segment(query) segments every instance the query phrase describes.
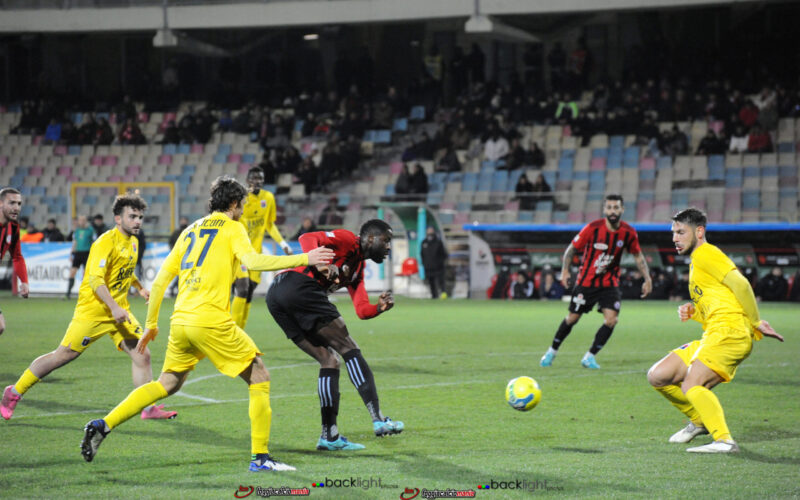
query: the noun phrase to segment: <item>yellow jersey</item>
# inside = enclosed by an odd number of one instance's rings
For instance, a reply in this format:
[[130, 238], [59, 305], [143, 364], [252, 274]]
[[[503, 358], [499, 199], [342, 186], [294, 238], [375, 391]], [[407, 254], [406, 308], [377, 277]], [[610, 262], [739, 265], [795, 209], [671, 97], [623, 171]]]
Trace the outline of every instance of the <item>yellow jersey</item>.
[[[164, 261], [154, 284], [146, 321], [146, 328], [157, 328], [159, 310], [165, 288], [175, 275], [179, 275], [179, 289], [171, 319], [173, 324], [189, 326], [216, 327], [235, 324], [229, 311], [231, 286], [233, 282], [237, 264], [245, 256], [255, 254], [243, 225], [220, 212], [215, 212], [194, 222], [183, 231], [175, 245]], [[308, 265], [307, 254], [277, 257], [259, 254], [250, 266], [258, 270], [273, 270]]]
[[689, 288], [692, 300], [695, 305], [696, 311], [693, 318], [700, 322], [705, 330], [716, 326], [743, 327], [750, 331], [749, 323], [744, 309], [730, 288], [722, 283], [728, 273], [737, 269], [734, 263], [717, 247], [709, 243], [704, 243], [695, 249], [691, 256], [691, 260], [689, 276]]
[[243, 209], [243, 213], [239, 221], [245, 228], [253, 248], [257, 252], [261, 253], [265, 230], [272, 238], [275, 242], [279, 244], [284, 240], [275, 224], [276, 218], [276, 205], [274, 197], [271, 192], [262, 189], [256, 194], [249, 192], [246, 198]]
[[135, 235], [126, 236], [115, 227], [102, 234], [91, 246], [85, 267], [84, 276], [80, 286], [78, 300], [74, 314], [73, 319], [89, 321], [114, 321], [110, 310], [106, 305], [94, 292], [98, 285], [105, 284], [109, 290], [112, 297], [119, 306], [127, 310], [129, 306], [127, 297], [132, 284], [136, 279], [134, 271], [138, 256], [138, 240]]

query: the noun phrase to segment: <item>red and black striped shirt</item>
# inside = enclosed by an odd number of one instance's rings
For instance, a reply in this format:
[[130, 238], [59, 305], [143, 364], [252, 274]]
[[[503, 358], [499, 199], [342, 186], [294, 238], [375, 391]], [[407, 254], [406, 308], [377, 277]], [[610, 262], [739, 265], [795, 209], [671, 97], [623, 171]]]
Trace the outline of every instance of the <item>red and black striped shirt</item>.
[[[360, 246], [360, 238], [350, 231], [342, 229], [331, 231], [305, 233], [299, 237], [299, 242], [304, 252], [323, 246], [327, 247], [333, 250], [335, 254], [331, 263], [337, 266], [340, 271], [338, 278], [338, 283], [334, 283], [313, 266], [298, 267], [291, 270], [312, 277], [326, 291], [331, 292], [346, 286], [351, 296], [355, 310], [360, 319], [367, 319], [377, 316], [379, 311], [376, 305], [370, 303], [364, 282], [365, 258]], [[347, 273], [342, 269], [347, 265]]]
[[633, 255], [641, 252], [637, 234], [634, 228], [622, 220], [620, 226], [616, 231], [609, 230], [604, 219], [598, 219], [586, 225], [572, 241], [572, 246], [579, 252], [583, 252], [581, 266], [575, 286], [590, 287], [619, 287], [620, 264], [623, 248]]
[[20, 249], [20, 240], [19, 227], [18, 223], [9, 220], [6, 224], [0, 225], [0, 260], [4, 257], [6, 252], [10, 252], [12, 258], [14, 271], [17, 277], [24, 283], [28, 284], [28, 278], [26, 265]]

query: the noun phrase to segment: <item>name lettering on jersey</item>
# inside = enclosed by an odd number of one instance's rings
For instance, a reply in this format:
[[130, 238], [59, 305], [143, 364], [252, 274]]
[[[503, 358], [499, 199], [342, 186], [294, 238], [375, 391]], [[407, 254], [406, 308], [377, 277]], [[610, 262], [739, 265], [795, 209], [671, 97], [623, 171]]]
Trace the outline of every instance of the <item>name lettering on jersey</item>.
[[120, 269], [116, 277], [112, 280], [111, 289], [114, 290], [119, 290], [123, 288], [123, 282], [131, 277], [134, 273], [134, 267], [129, 267]]
[[592, 246], [596, 249], [599, 250], [604, 251], [608, 249], [608, 245], [604, 243], [596, 243]]
[[206, 219], [201, 226], [202, 227], [220, 227], [224, 225], [226, 221], [223, 219]]

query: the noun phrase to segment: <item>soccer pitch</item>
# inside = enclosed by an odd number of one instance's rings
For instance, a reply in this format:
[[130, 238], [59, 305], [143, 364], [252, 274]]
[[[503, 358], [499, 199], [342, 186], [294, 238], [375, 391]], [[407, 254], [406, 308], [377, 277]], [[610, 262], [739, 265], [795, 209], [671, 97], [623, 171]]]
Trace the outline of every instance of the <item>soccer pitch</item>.
[[[319, 452], [314, 449], [320, 431], [316, 364], [286, 339], [268, 315], [262, 297], [255, 300], [246, 330], [265, 353], [263, 358], [271, 373], [273, 418], [270, 450], [277, 458], [298, 468], [297, 472], [248, 473], [249, 449], [248, 394], [244, 382], [220, 375], [209, 361], [201, 362], [180, 393], [161, 402], [180, 413], [174, 421], [143, 421], [137, 417], [119, 427], [105, 440], [92, 464], [84, 462], [78, 449], [86, 421], [103, 416], [132, 390], [130, 360], [106, 338], [98, 341], [73, 363], [55, 372], [25, 395], [11, 421], [0, 421], [0, 498], [234, 498], [254, 489], [248, 498], [265, 497], [270, 488], [308, 488], [310, 498], [410, 498], [414, 491], [473, 490], [479, 498], [576, 497], [609, 498], [779, 498], [800, 496], [800, 437], [798, 304], [760, 304], [762, 316], [787, 338], [784, 344], [768, 338], [756, 343], [751, 357], [742, 364], [733, 382], [716, 388], [730, 427], [742, 450], [737, 456], [695, 455], [684, 452], [689, 445], [668, 444], [666, 439], [685, 424], [684, 417], [646, 383], [645, 371], [671, 349], [700, 336], [700, 324], [678, 322], [675, 302], [624, 302], [615, 334], [598, 357], [601, 371], [584, 370], [579, 363], [602, 320], [598, 313], [587, 314], [573, 330], [550, 369], [537, 366], [567, 308], [563, 303], [543, 302], [429, 301], [400, 299], [393, 310], [373, 320], [359, 321], [347, 297], [337, 298], [340, 311], [376, 376], [383, 413], [406, 424], [402, 434], [381, 439], [374, 437], [367, 411], [342, 368], [339, 424], [342, 435], [368, 447], [360, 452]], [[13, 383], [35, 357], [56, 348], [70, 320], [75, 302], [52, 299], [23, 300], [4, 295], [0, 299], [8, 327], [0, 339], [0, 388]], [[544, 399], [535, 410], [525, 413], [512, 410], [503, 399], [506, 381], [522, 374], [534, 377], [541, 385]], [[165, 300], [161, 316], [161, 334], [151, 346], [154, 374], [158, 374], [164, 357], [172, 300]], [[133, 312], [143, 322], [146, 307], [140, 298], [132, 296]], [[521, 489], [483, 489], [492, 482]], [[709, 442], [703, 435], [695, 443]]]

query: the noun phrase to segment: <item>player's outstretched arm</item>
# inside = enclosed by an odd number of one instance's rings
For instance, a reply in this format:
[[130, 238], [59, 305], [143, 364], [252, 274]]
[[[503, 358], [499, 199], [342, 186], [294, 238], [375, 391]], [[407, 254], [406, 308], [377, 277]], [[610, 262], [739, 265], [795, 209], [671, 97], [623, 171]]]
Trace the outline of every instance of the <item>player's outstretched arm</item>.
[[575, 248], [571, 242], [565, 251], [563, 256], [562, 263], [562, 269], [561, 274], [560, 281], [565, 290], [569, 289], [570, 269], [573, 257], [575, 253]]
[[[733, 269], [725, 275], [722, 283], [730, 289], [743, 309], [753, 329], [757, 332], [755, 337], [758, 341], [761, 337], [762, 332], [760, 328], [762, 322], [760, 318], [757, 302], [751, 286], [747, 279], [737, 269]], [[767, 330], [774, 332], [771, 327]]]
[[761, 320], [760, 324], [758, 325], [757, 330], [761, 332], [765, 336], [774, 338], [782, 342], [784, 341], [784, 337], [776, 332], [766, 320]]

